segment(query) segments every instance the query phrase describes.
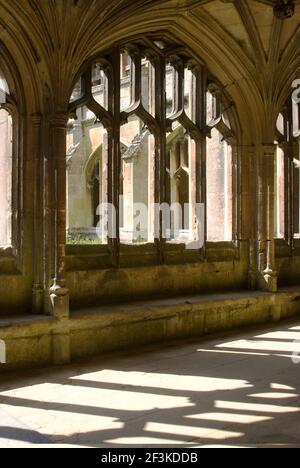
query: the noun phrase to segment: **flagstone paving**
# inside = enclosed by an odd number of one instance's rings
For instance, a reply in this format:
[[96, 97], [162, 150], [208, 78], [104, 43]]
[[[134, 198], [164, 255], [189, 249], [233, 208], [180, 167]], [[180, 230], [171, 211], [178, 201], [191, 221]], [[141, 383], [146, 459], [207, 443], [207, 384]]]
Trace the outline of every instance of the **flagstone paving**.
[[93, 358], [64, 367], [30, 371], [17, 374], [0, 375], [0, 447], [47, 446], [99, 447], [160, 446], [176, 447], [185, 446], [195, 447], [300, 446], [299, 418], [300, 414], [300, 363], [296, 365], [300, 344], [300, 326], [296, 323], [286, 323], [271, 329], [262, 329], [241, 334], [183, 343], [174, 343], [163, 348], [153, 347], [127, 354]]

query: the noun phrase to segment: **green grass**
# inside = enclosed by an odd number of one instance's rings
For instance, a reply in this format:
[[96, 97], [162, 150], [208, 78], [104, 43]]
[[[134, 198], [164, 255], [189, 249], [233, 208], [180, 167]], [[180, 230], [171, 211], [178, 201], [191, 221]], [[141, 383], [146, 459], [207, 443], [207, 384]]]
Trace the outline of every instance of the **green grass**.
[[102, 244], [102, 240], [98, 238], [90, 238], [82, 236], [73, 236], [67, 238], [67, 244], [70, 245], [98, 245]]

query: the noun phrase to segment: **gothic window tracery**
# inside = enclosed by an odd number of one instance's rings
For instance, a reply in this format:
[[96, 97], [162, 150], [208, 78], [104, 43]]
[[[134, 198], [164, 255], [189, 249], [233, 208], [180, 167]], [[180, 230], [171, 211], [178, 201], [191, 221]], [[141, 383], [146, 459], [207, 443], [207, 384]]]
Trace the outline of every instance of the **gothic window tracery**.
[[[88, 242], [96, 220], [80, 221], [73, 229], [70, 223], [82, 201], [74, 195], [82, 182], [80, 168], [95, 150], [92, 139], [103, 145], [99, 159], [99, 197], [90, 194], [94, 213], [96, 200], [114, 208], [98, 210], [101, 242], [106, 238], [114, 253], [124, 244], [134, 245], [156, 243], [161, 251], [166, 243], [187, 244], [193, 242], [199, 234], [199, 221], [206, 241], [235, 241], [234, 195], [234, 157], [232, 147], [236, 145], [236, 136], [227, 115], [223, 92], [204, 66], [182, 46], [167, 41], [146, 39], [115, 47], [89, 67], [75, 86], [71, 96], [69, 108], [70, 118], [68, 137], [68, 149], [77, 151], [77, 158], [82, 158], [82, 164], [77, 164], [77, 172], [72, 174], [69, 169], [68, 209], [69, 215], [68, 232], [70, 240], [78, 232], [84, 232], [83, 240]], [[155, 212], [155, 204], [160, 207], [166, 204], [171, 208], [166, 220]], [[203, 220], [197, 218], [197, 206], [201, 203], [205, 208]], [[77, 142], [76, 135], [78, 125], [81, 133]], [[79, 114], [79, 109], [84, 109], [85, 114]], [[125, 145], [122, 151], [121, 142]]]
[[289, 97], [284, 108], [278, 117], [276, 127], [276, 142], [275, 187], [275, 238], [285, 240], [290, 247], [293, 248], [295, 240], [300, 238], [300, 143], [299, 118], [300, 106]]

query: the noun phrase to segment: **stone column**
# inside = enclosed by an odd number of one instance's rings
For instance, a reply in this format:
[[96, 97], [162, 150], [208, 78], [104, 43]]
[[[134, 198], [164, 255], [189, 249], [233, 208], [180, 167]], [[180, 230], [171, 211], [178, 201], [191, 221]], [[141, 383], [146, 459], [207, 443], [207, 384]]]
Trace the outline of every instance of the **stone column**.
[[41, 128], [42, 118], [40, 114], [32, 114], [33, 134], [33, 139], [35, 151], [33, 157], [33, 167], [34, 175], [33, 179], [34, 183], [34, 226], [33, 241], [34, 257], [33, 261], [34, 265], [33, 269], [34, 279], [33, 277], [32, 308], [34, 313], [39, 314], [43, 313], [44, 295], [43, 266], [44, 266], [43, 257], [43, 165], [41, 145]]
[[51, 118], [52, 154], [51, 169], [49, 178], [52, 189], [52, 209], [51, 220], [53, 224], [52, 257], [52, 265], [54, 277], [50, 289], [50, 301], [52, 315], [58, 320], [56, 329], [53, 335], [53, 359], [54, 363], [59, 364], [70, 361], [70, 350], [69, 327], [68, 321], [69, 317], [69, 292], [66, 286], [66, 190], [66, 130], [68, 118], [67, 114], [57, 114]]
[[277, 273], [275, 269], [275, 250], [274, 227], [275, 214], [274, 213], [274, 192], [275, 160], [276, 148], [274, 144], [262, 145], [261, 156], [261, 161], [259, 175], [259, 199], [258, 248], [259, 284], [261, 289], [272, 292], [277, 292]]
[[[250, 146], [249, 147], [246, 159], [243, 154], [243, 156], [245, 163], [244, 165], [248, 167], [249, 177], [244, 182], [244, 186], [246, 186], [247, 208], [248, 217], [247, 222], [247, 235], [245, 235], [244, 231], [242, 237], [249, 238], [249, 259], [248, 282], [248, 288], [251, 290], [255, 290], [257, 285], [257, 237], [258, 229], [257, 231], [258, 222], [257, 209], [258, 205], [257, 201], [258, 193], [258, 162], [255, 154], [254, 147]], [[244, 206], [245, 213], [246, 212], [245, 205]]]

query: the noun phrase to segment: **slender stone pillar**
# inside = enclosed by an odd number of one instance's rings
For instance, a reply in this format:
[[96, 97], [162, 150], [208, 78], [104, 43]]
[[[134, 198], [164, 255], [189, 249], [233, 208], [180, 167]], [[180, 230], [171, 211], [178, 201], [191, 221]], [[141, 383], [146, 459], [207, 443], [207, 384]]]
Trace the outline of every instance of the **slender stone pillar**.
[[34, 183], [34, 225], [33, 242], [34, 256], [33, 260], [34, 264], [33, 292], [32, 301], [32, 309], [35, 314], [39, 314], [43, 313], [44, 296], [43, 267], [44, 266], [43, 259], [43, 164], [41, 146], [41, 128], [42, 118], [40, 114], [32, 114], [33, 134], [33, 138], [35, 150], [33, 159], [34, 175], [33, 179]]
[[259, 221], [258, 225], [259, 229], [258, 249], [259, 283], [261, 289], [272, 292], [277, 292], [277, 273], [275, 267], [275, 250], [274, 227], [275, 214], [274, 213], [274, 189], [275, 183], [274, 179], [275, 175], [275, 156], [276, 148], [274, 144], [262, 145], [260, 170], [259, 173]]
[[257, 285], [257, 237], [258, 229], [257, 231], [258, 221], [257, 217], [258, 197], [258, 163], [255, 154], [254, 147], [250, 145], [248, 152], [246, 164], [248, 165], [249, 177], [245, 182], [247, 185], [247, 196], [248, 208], [247, 212], [249, 213], [248, 220], [248, 233], [247, 237], [249, 237], [249, 259], [248, 282], [248, 288], [251, 290], [255, 290]]
[[69, 315], [69, 292], [66, 285], [66, 189], [66, 129], [68, 118], [66, 114], [57, 114], [51, 118], [52, 151], [51, 172], [52, 198], [52, 214], [53, 230], [52, 253], [53, 257], [52, 261], [54, 277], [50, 290], [50, 299], [52, 314], [58, 321], [57, 327], [53, 335], [53, 359], [54, 363], [59, 364], [70, 361], [70, 348], [69, 327], [68, 323]]

